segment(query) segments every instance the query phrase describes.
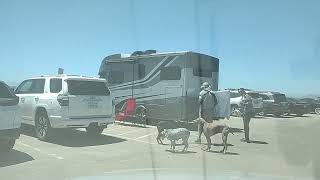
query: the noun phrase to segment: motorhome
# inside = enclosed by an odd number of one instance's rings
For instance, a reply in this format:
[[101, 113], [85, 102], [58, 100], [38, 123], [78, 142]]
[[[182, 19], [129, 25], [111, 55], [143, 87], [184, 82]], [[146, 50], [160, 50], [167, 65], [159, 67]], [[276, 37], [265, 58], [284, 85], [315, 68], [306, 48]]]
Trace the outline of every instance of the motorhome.
[[109, 87], [114, 96], [116, 105], [116, 111], [121, 109], [129, 98], [135, 98], [138, 104], [137, 108], [145, 108], [148, 119], [159, 120], [174, 120], [191, 122], [198, 116], [199, 104], [198, 100], [201, 83], [208, 82], [211, 86], [213, 90], [218, 90], [219, 64], [219, 59], [208, 55], [192, 52], [182, 52], [158, 53], [152, 49], [145, 51], [137, 51], [130, 55], [120, 54], [111, 55], [104, 58], [101, 64], [99, 72], [100, 77], [106, 79]]

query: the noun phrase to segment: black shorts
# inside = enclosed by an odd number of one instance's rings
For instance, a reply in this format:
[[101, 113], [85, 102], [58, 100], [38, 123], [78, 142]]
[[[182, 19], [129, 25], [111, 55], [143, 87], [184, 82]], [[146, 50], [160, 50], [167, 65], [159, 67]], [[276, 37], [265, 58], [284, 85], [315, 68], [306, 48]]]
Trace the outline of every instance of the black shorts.
[[202, 112], [202, 118], [207, 122], [212, 122], [213, 119], [215, 119], [214, 113], [212, 111], [206, 110]]

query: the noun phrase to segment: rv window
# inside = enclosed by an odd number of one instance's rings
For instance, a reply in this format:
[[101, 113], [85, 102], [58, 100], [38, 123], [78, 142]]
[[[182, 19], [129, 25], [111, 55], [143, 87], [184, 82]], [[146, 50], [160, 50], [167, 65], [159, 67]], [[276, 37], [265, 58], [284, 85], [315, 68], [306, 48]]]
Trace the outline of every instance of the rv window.
[[179, 67], [163, 67], [161, 70], [160, 76], [160, 80], [180, 80], [181, 76], [181, 68]]
[[145, 77], [145, 65], [143, 64], [139, 64], [138, 74], [138, 78], [141, 79]]
[[113, 85], [116, 84], [120, 84], [124, 82], [124, 72], [118, 71], [110, 71], [108, 78], [108, 83]]
[[207, 77], [211, 78], [212, 76], [213, 71], [212, 70], [204, 69], [193, 68], [193, 75], [196, 76], [203, 77]]

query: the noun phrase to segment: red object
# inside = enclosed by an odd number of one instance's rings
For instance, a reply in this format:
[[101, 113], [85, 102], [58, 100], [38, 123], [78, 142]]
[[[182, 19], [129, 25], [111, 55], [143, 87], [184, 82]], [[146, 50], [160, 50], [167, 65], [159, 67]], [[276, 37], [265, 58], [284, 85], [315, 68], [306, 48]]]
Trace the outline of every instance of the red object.
[[128, 99], [127, 101], [122, 108], [120, 112], [116, 114], [116, 120], [118, 121], [122, 121], [126, 119], [127, 118], [132, 118], [134, 116], [136, 107], [136, 100], [133, 98]]

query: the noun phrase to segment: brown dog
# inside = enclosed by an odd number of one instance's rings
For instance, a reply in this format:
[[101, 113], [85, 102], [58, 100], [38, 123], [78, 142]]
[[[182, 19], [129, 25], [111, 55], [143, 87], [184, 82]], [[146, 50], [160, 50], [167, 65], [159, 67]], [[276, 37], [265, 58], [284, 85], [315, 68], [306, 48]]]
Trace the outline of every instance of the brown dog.
[[214, 121], [211, 123], [206, 122], [204, 119], [200, 118], [197, 119], [193, 121], [199, 123], [203, 123], [203, 133], [205, 136], [208, 144], [206, 149], [203, 150], [210, 151], [211, 147], [211, 136], [221, 133], [222, 135], [223, 147], [224, 145], [222, 152], [225, 154], [227, 150], [227, 142], [228, 134], [230, 133], [234, 134], [230, 131], [230, 127], [218, 121]]

